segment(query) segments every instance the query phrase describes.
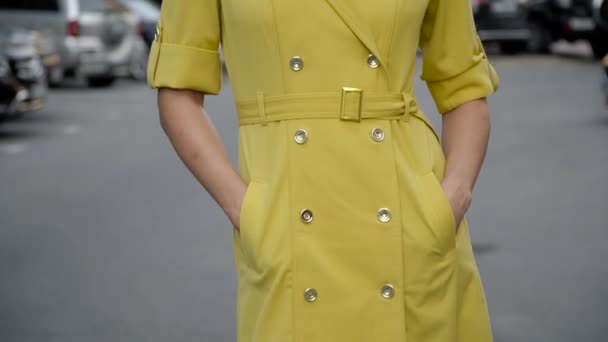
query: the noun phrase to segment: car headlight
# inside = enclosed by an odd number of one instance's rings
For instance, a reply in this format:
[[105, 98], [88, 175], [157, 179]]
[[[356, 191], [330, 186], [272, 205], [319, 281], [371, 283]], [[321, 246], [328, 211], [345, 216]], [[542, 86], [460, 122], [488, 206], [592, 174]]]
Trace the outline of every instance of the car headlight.
[[0, 77], [4, 77], [9, 74], [10, 70], [10, 66], [7, 59], [3, 57], [0, 57]]

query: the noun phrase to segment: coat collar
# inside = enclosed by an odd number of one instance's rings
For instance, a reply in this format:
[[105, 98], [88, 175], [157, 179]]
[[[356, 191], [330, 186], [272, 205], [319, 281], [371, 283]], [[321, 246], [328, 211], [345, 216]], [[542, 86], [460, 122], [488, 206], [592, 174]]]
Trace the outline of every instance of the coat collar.
[[358, 17], [356, 13], [350, 8], [348, 4], [351, 0], [326, 0], [342, 20], [357, 37], [380, 61], [382, 66], [384, 63], [384, 57], [380, 52], [372, 34], [371, 30], [365, 21]]

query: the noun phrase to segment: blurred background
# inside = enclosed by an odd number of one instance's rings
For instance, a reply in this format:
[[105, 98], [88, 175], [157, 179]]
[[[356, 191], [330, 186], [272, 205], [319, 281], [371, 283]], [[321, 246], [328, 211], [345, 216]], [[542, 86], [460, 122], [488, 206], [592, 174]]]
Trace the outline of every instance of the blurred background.
[[[232, 227], [217, 206], [181, 164], [159, 127], [155, 94], [144, 82], [149, 45], [155, 34], [161, 1], [141, 0], [0, 0], [0, 342], [234, 341], [236, 283], [231, 245]], [[493, 131], [488, 158], [477, 185], [469, 218], [475, 251], [487, 293], [497, 342], [550, 341], [607, 341], [608, 269], [608, 143], [607, 72], [600, 60], [608, 51], [608, 28], [601, 20], [600, 0], [472, 0], [479, 33], [502, 80], [500, 91], [490, 99], [493, 116]], [[230, 82], [226, 76], [220, 97], [209, 97], [206, 104], [235, 164], [237, 153], [237, 121]], [[417, 77], [417, 97], [439, 130], [441, 123], [426, 87]]]

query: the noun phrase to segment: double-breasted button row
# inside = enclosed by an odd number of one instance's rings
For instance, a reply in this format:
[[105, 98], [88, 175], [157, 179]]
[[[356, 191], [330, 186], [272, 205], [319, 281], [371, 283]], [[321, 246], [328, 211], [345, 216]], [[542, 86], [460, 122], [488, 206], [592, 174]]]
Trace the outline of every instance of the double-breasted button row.
[[[383, 223], [387, 223], [391, 221], [392, 217], [391, 211], [387, 208], [380, 208], [377, 213], [377, 218], [379, 222]], [[297, 129], [294, 134], [294, 139], [297, 144], [304, 144], [308, 141], [309, 137], [308, 132], [304, 129]], [[314, 215], [311, 209], [305, 208], [300, 211], [300, 220], [304, 223], [308, 224], [312, 222], [314, 218]], [[379, 142], [384, 141], [385, 134], [383, 130], [379, 128], [374, 128], [371, 132], [371, 137], [374, 141]]]
[[[380, 294], [383, 298], [388, 299], [392, 299], [395, 295], [395, 289], [393, 285], [389, 283], [387, 283], [382, 286], [380, 290]], [[316, 302], [319, 296], [318, 290], [314, 288], [307, 288], [304, 292], [304, 298], [307, 302], [311, 303]]]
[[[377, 219], [382, 223], [386, 223], [390, 222], [392, 218], [392, 215], [391, 211], [387, 208], [380, 208], [377, 214]], [[312, 222], [314, 218], [314, 215], [311, 209], [306, 208], [301, 210], [300, 214], [300, 218], [303, 223], [307, 223], [307, 224]]]
[[[289, 65], [292, 70], [296, 72], [302, 70], [304, 66], [304, 60], [299, 56], [294, 56], [289, 60]], [[367, 63], [370, 68], [375, 69], [379, 67], [380, 65], [380, 61], [376, 55], [372, 54], [369, 54], [367, 58]]]
[[[304, 129], [299, 129], [295, 131], [294, 135], [294, 139], [296, 143], [301, 144], [305, 144], [308, 140], [309, 136], [308, 132]], [[372, 140], [376, 142], [380, 142], [384, 141], [385, 135], [384, 131], [380, 128], [375, 128], [370, 132], [370, 136]]]

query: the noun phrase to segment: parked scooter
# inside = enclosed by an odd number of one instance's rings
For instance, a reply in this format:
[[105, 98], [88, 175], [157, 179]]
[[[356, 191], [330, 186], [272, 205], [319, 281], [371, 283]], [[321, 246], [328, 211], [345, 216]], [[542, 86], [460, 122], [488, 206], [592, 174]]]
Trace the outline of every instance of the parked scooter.
[[37, 42], [37, 37], [35, 33], [31, 31], [23, 29], [13, 29], [8, 32], [4, 32], [5, 37], [3, 47], [5, 56], [8, 60], [10, 71], [25, 90], [25, 96], [19, 96], [25, 98], [20, 98], [13, 115], [17, 115], [29, 111], [40, 109], [44, 106], [48, 90], [46, 77], [45, 66], [42, 61]]
[[11, 69], [9, 60], [4, 53], [0, 49], [0, 123], [6, 119], [18, 114], [21, 106], [28, 96], [26, 88], [18, 81], [12, 72]]

